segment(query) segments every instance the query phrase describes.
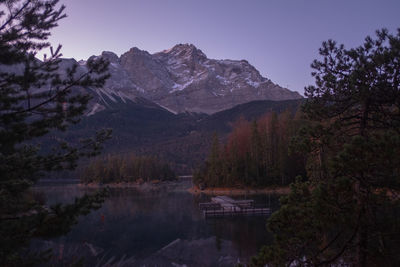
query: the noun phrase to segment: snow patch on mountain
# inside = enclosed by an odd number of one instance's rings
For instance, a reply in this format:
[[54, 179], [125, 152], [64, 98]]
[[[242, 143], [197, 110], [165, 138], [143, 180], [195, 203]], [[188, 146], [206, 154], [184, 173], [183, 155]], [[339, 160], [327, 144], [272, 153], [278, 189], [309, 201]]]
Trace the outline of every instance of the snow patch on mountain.
[[175, 83], [172, 88], [173, 89], [168, 92], [171, 93], [178, 91], [181, 91], [188, 87], [190, 85], [194, 82], [194, 79], [192, 79], [190, 80], [184, 84], [179, 84]]
[[91, 116], [100, 111], [104, 110], [105, 108], [104, 106], [98, 103], [95, 103], [91, 109], [90, 112], [87, 113], [86, 116]]

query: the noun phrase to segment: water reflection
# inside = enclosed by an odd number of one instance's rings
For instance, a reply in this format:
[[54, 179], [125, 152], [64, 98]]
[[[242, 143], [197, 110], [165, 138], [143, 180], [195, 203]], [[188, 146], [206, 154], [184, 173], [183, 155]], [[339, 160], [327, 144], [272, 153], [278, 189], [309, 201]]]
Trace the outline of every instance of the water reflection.
[[[265, 217], [252, 217], [205, 219], [198, 207], [198, 202], [210, 201], [210, 196], [200, 195], [193, 196], [185, 190], [191, 183], [175, 185], [172, 184], [166, 187], [143, 191], [132, 188], [123, 189], [119, 188], [111, 189], [110, 197], [106, 201], [102, 208], [80, 219], [69, 234], [53, 241], [64, 244], [91, 244], [96, 250], [103, 251], [118, 258], [124, 255], [144, 260], [152, 257], [165, 246], [178, 239], [187, 242], [181, 244], [193, 244], [188, 241], [207, 240], [202, 242], [208, 246], [212, 243], [215, 254], [222, 253], [233, 255], [244, 260], [255, 254], [262, 245], [270, 241], [271, 237], [265, 230]], [[76, 185], [58, 186], [38, 186], [34, 189], [45, 193], [49, 203], [55, 203], [60, 202], [65, 203], [72, 202], [74, 198], [93, 191]], [[278, 207], [278, 196], [258, 195], [252, 197], [257, 203], [264, 204], [269, 203], [274, 210]], [[222, 250], [222, 244], [228, 244], [225, 242], [231, 242], [227, 249]]]

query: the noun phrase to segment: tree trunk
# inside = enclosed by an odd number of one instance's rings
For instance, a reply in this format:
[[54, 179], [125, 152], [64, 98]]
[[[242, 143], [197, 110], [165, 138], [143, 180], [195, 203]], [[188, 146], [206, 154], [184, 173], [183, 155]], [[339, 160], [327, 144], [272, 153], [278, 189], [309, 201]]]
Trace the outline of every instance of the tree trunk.
[[356, 266], [360, 267], [364, 267], [367, 266], [368, 243], [368, 222], [366, 216], [365, 202], [363, 196], [360, 196], [360, 189], [358, 193], [358, 198], [359, 203], [358, 204], [361, 209], [360, 222], [359, 230], [357, 234], [357, 240], [356, 238], [357, 245]]
[[[358, 206], [361, 213], [361, 217], [359, 230], [357, 236], [357, 261], [356, 266], [363, 267], [367, 265], [368, 241], [368, 221], [366, 211], [366, 205], [367, 200], [365, 194], [366, 190], [365, 189], [365, 185], [363, 185], [362, 181], [357, 181], [356, 184], [355, 191], [357, 199]], [[363, 110], [361, 119], [360, 124], [360, 129], [359, 133], [361, 137], [367, 138], [367, 133], [366, 132], [369, 114], [369, 101], [370, 100], [366, 99], [363, 106]], [[361, 173], [361, 177], [364, 177], [363, 173]]]

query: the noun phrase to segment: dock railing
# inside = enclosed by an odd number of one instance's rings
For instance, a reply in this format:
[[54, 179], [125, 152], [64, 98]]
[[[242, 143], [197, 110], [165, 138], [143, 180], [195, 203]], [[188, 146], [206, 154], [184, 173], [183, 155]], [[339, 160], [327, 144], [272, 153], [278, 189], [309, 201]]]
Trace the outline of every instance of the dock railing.
[[234, 200], [228, 197], [223, 196], [219, 197], [212, 198], [212, 202], [202, 203], [199, 204], [199, 208], [203, 211], [204, 218], [213, 217], [236, 216], [266, 216], [271, 214], [271, 209], [265, 206], [261, 207], [255, 205], [254, 200]]

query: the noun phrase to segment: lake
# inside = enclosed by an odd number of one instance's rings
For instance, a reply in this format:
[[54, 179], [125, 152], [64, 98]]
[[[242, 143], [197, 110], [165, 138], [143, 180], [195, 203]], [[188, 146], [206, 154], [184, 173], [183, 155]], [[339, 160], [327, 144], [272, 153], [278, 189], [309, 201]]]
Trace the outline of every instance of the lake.
[[[232, 266], [240, 262], [247, 262], [263, 245], [271, 242], [272, 237], [266, 230], [266, 217], [237, 217], [205, 219], [198, 207], [198, 203], [210, 201], [211, 196], [203, 195], [193, 195], [186, 191], [191, 185], [189, 181], [178, 182], [170, 182], [157, 187], [129, 188], [112, 188], [109, 196], [100, 209], [80, 218], [78, 222], [66, 236], [51, 240], [33, 242], [33, 246], [43, 248], [53, 247], [54, 255], [51, 263], [59, 265], [70, 263], [82, 256], [86, 265], [106, 266], [108, 262], [119, 266], [185, 266]], [[44, 184], [34, 187], [35, 191], [43, 192], [49, 204], [73, 202], [74, 198], [84, 194], [94, 192], [94, 189], [81, 187], [76, 184]], [[253, 195], [251, 196], [234, 196], [235, 199], [253, 198], [257, 204], [269, 206], [275, 211], [278, 207], [278, 195]]]

